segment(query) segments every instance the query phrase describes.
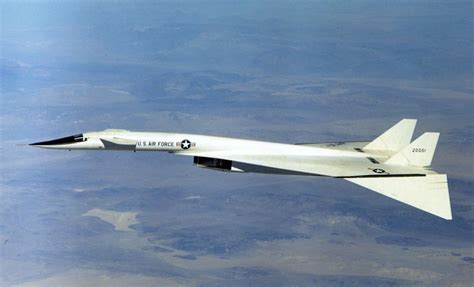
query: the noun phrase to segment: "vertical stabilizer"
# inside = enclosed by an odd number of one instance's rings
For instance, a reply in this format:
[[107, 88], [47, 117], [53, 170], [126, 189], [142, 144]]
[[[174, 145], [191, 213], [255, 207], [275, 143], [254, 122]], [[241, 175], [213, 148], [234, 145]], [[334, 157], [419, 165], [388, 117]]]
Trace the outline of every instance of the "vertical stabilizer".
[[410, 143], [416, 125], [417, 119], [403, 119], [395, 125], [371, 142], [362, 149], [367, 150], [390, 151], [395, 152], [399, 151]]
[[404, 148], [399, 152], [386, 161], [385, 164], [396, 165], [407, 165], [425, 167], [431, 165], [432, 159], [435, 151], [439, 136], [439, 133], [426, 132], [412, 143]]

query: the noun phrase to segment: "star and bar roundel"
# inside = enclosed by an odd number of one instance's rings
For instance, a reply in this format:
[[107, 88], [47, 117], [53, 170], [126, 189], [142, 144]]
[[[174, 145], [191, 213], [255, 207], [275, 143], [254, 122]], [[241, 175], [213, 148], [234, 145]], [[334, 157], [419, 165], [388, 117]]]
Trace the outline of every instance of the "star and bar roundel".
[[185, 139], [180, 142], [182, 143], [177, 143], [178, 146], [178, 144], [180, 145], [182, 149], [186, 150], [190, 148], [190, 147], [194, 147], [195, 145], [195, 143], [193, 143], [187, 139]]

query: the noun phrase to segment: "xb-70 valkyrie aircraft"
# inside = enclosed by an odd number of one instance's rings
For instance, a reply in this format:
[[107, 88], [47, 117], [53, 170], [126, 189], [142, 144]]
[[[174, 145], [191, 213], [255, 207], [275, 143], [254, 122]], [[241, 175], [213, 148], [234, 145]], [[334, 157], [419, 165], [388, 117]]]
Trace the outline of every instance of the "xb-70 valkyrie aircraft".
[[446, 174], [439, 174], [430, 169], [431, 163], [440, 133], [427, 132], [411, 142], [416, 123], [415, 119], [404, 119], [371, 142], [350, 142], [287, 144], [191, 134], [147, 132], [135, 132], [124, 130], [112, 129], [96, 132], [89, 132], [48, 141], [38, 142], [30, 145], [43, 148], [73, 150], [114, 150], [137, 151], [163, 151], [180, 155], [193, 156], [196, 166], [224, 171], [323, 176], [341, 178], [362, 186], [401, 202], [448, 220], [452, 218], [448, 187]]

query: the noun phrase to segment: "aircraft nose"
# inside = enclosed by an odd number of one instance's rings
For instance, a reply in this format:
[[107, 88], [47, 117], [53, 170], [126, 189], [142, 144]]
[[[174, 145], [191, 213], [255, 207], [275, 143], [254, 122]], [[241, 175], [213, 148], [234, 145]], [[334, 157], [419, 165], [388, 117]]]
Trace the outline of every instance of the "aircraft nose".
[[79, 135], [75, 135], [61, 138], [47, 141], [38, 142], [29, 144], [30, 146], [45, 147], [52, 147], [60, 145], [64, 145], [71, 144], [84, 141], [84, 138], [82, 134], [77, 134]]
[[55, 145], [52, 143], [50, 143], [54, 141], [52, 140], [48, 141], [45, 141], [33, 143], [30, 143], [29, 146], [42, 146]]

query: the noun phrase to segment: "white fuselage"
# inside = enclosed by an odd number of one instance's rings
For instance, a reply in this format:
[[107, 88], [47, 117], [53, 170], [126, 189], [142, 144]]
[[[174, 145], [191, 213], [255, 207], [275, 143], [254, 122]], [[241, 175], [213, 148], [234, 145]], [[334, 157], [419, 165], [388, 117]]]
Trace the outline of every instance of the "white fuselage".
[[[161, 151], [184, 154], [188, 152], [212, 152], [225, 151], [231, 153], [240, 153], [260, 155], [277, 155], [335, 157], [358, 157], [377, 156], [355, 151], [346, 151], [334, 149], [311, 147], [300, 145], [268, 142], [202, 135], [174, 133], [150, 132], [132, 132], [120, 130], [107, 130], [100, 132], [89, 132], [83, 134], [83, 141], [71, 143], [57, 144], [51, 145], [38, 143], [33, 145], [45, 148], [73, 150], [98, 150], [102, 149], [107, 150], [159, 151]], [[107, 141], [117, 144], [112, 146], [106, 144]], [[126, 146], [134, 147], [132, 148], [121, 148]]]
[[[333, 148], [268, 142], [191, 134], [152, 132], [133, 132], [122, 130], [106, 130], [99, 132], [90, 132], [70, 137], [44, 142], [36, 143], [32, 145], [44, 148], [74, 150], [117, 150], [140, 151], [161, 151], [195, 157], [195, 162], [197, 166], [240, 172], [279, 173], [294, 174], [307, 174], [327, 176], [341, 176], [353, 174], [353, 170], [347, 168], [354, 164], [354, 160], [367, 161], [367, 157], [379, 157], [368, 153], [351, 149], [344, 150]], [[215, 163], [201, 160], [207, 158], [225, 161]], [[226, 167], [225, 160], [230, 162]], [[255, 166], [265, 166], [266, 168], [257, 167]]]
[[440, 175], [429, 168], [440, 133], [427, 132], [414, 141], [410, 142], [416, 123], [414, 119], [404, 119], [371, 142], [352, 142], [287, 144], [230, 138], [190, 134], [154, 132], [135, 132], [111, 129], [98, 132], [89, 132], [52, 140], [34, 143], [30, 145], [43, 148], [73, 150], [109, 150], [140, 151], [161, 151], [194, 157], [193, 161], [196, 166], [223, 171], [326, 176], [342, 178], [446, 219], [452, 219], [446, 175]]

